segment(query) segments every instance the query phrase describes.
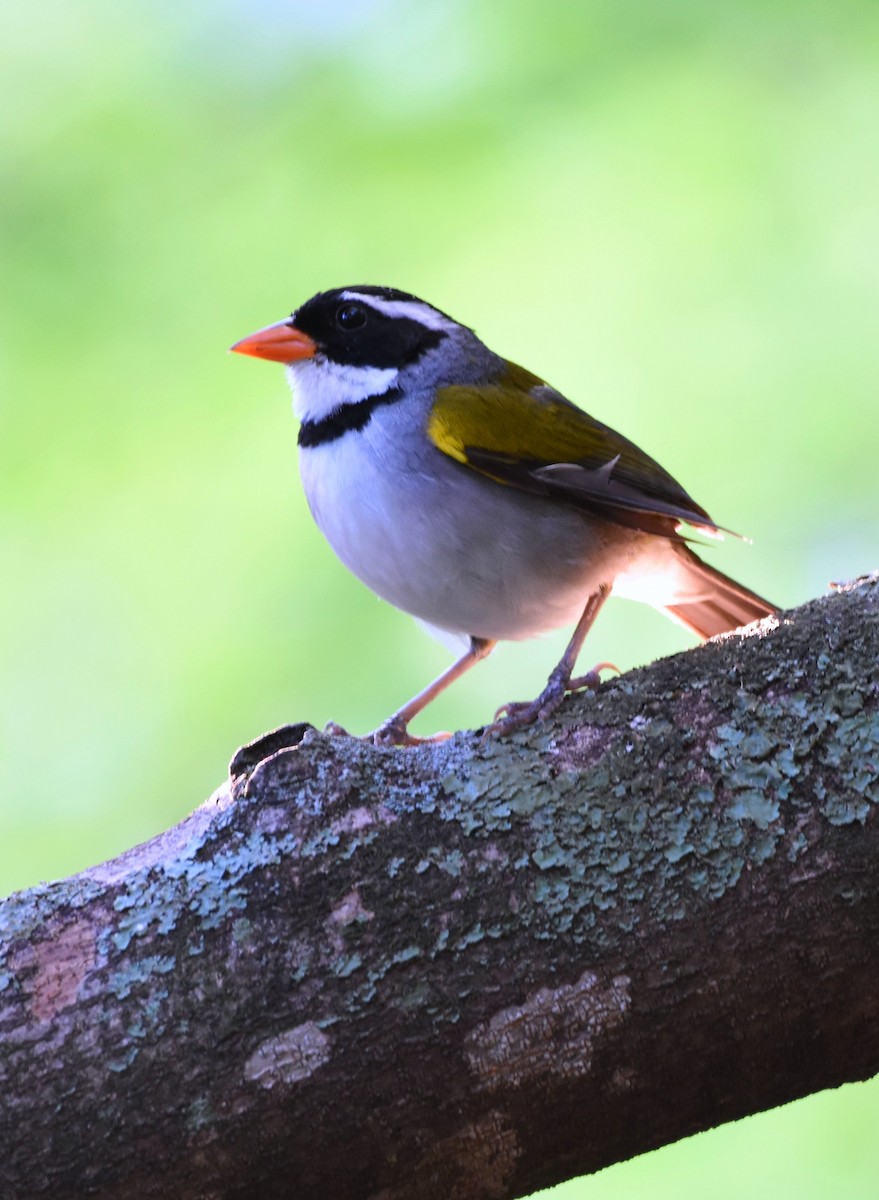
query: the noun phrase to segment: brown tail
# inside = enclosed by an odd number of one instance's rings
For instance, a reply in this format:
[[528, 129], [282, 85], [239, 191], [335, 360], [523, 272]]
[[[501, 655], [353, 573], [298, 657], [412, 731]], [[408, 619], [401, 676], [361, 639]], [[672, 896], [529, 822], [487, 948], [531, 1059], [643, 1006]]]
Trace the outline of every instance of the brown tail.
[[663, 609], [668, 615], [704, 640], [717, 634], [724, 633], [775, 613], [776, 607], [742, 585], [702, 561], [682, 542], [677, 547], [680, 559], [682, 600]]

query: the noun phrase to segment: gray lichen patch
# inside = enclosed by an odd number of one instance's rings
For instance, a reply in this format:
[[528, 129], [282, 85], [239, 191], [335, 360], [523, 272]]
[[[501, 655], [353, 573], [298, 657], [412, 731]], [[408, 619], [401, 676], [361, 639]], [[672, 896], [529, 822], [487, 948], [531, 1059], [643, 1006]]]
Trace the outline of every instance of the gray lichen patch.
[[244, 1077], [264, 1088], [271, 1088], [279, 1084], [291, 1084], [306, 1079], [329, 1060], [331, 1051], [330, 1038], [312, 1021], [308, 1021], [262, 1042], [246, 1061], [244, 1068]]
[[475, 1029], [468, 1039], [466, 1049], [467, 1058], [482, 1087], [494, 1088], [519, 1085], [539, 1075], [574, 1077], [586, 1074], [591, 1067], [595, 1046], [604, 1034], [621, 1023], [630, 1004], [630, 979], [622, 974], [602, 982], [593, 972], [585, 971], [574, 984], [539, 989], [523, 1003], [505, 1008]]
[[209, 841], [188, 843], [184, 853], [149, 868], [131, 871], [114, 897], [115, 922], [104, 931], [104, 939], [109, 938], [115, 951], [124, 954], [137, 939], [150, 940], [155, 934], [170, 935], [184, 915], [194, 918], [198, 936], [217, 928], [246, 908], [248, 883], [254, 874], [281, 861], [282, 855], [290, 855], [296, 848], [296, 838], [291, 834], [272, 836], [252, 828], [244, 838], [239, 837], [232, 848], [213, 847], [210, 856], [203, 852]]
[[[143, 983], [155, 984], [157, 978], [172, 973], [177, 962], [174, 956], [164, 955], [147, 955], [140, 958], [126, 958], [121, 960], [121, 965], [108, 976], [108, 991], [119, 999], [124, 999]], [[163, 986], [159, 990], [159, 994], [163, 996], [167, 995], [167, 988]]]

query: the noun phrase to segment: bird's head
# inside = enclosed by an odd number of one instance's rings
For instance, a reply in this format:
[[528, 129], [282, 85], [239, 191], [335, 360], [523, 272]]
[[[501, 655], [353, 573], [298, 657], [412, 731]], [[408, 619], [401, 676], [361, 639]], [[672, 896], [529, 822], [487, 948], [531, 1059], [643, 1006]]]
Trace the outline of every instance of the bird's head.
[[287, 367], [297, 415], [303, 421], [317, 421], [344, 407], [401, 387], [410, 390], [439, 386], [445, 382], [465, 382], [483, 353], [495, 359], [470, 330], [430, 304], [406, 292], [391, 288], [361, 285], [320, 292], [296, 309], [291, 316], [245, 337], [230, 348], [235, 352], [282, 363]]

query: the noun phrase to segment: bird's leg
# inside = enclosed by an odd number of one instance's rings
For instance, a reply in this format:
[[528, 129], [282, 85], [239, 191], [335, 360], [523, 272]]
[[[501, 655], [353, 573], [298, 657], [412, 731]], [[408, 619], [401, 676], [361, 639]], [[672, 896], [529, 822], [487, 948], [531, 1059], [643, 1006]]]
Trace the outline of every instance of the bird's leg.
[[496, 645], [495, 641], [473, 637], [467, 652], [431, 683], [389, 718], [367, 738], [377, 745], [413, 745], [444, 740], [449, 737], [449, 733], [440, 733], [424, 739], [408, 734], [408, 725], [430, 702], [474, 665], [486, 657]]
[[573, 671], [584, 641], [599, 611], [610, 593], [609, 585], [602, 585], [588, 599], [569, 643], [560, 661], [550, 674], [546, 686], [537, 698], [530, 702], [512, 702], [504, 705], [496, 712], [494, 722], [486, 728], [485, 735], [511, 733], [539, 719], [544, 720], [557, 709], [568, 691], [584, 687], [597, 687], [599, 680], [598, 671], [609, 664], [601, 664], [585, 676], [572, 680]]

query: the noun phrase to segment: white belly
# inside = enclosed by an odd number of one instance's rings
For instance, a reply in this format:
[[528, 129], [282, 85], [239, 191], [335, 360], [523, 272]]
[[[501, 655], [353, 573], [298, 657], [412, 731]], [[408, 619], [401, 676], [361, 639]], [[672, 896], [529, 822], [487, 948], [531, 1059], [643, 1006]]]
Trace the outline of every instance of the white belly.
[[427, 623], [452, 633], [494, 639], [521, 639], [576, 622], [590, 593], [641, 565], [658, 540], [484, 479], [420, 442], [404, 454], [399, 438], [408, 436], [394, 406], [376, 413], [366, 428], [300, 452], [302, 482], [314, 518], [342, 562], [380, 597]]

